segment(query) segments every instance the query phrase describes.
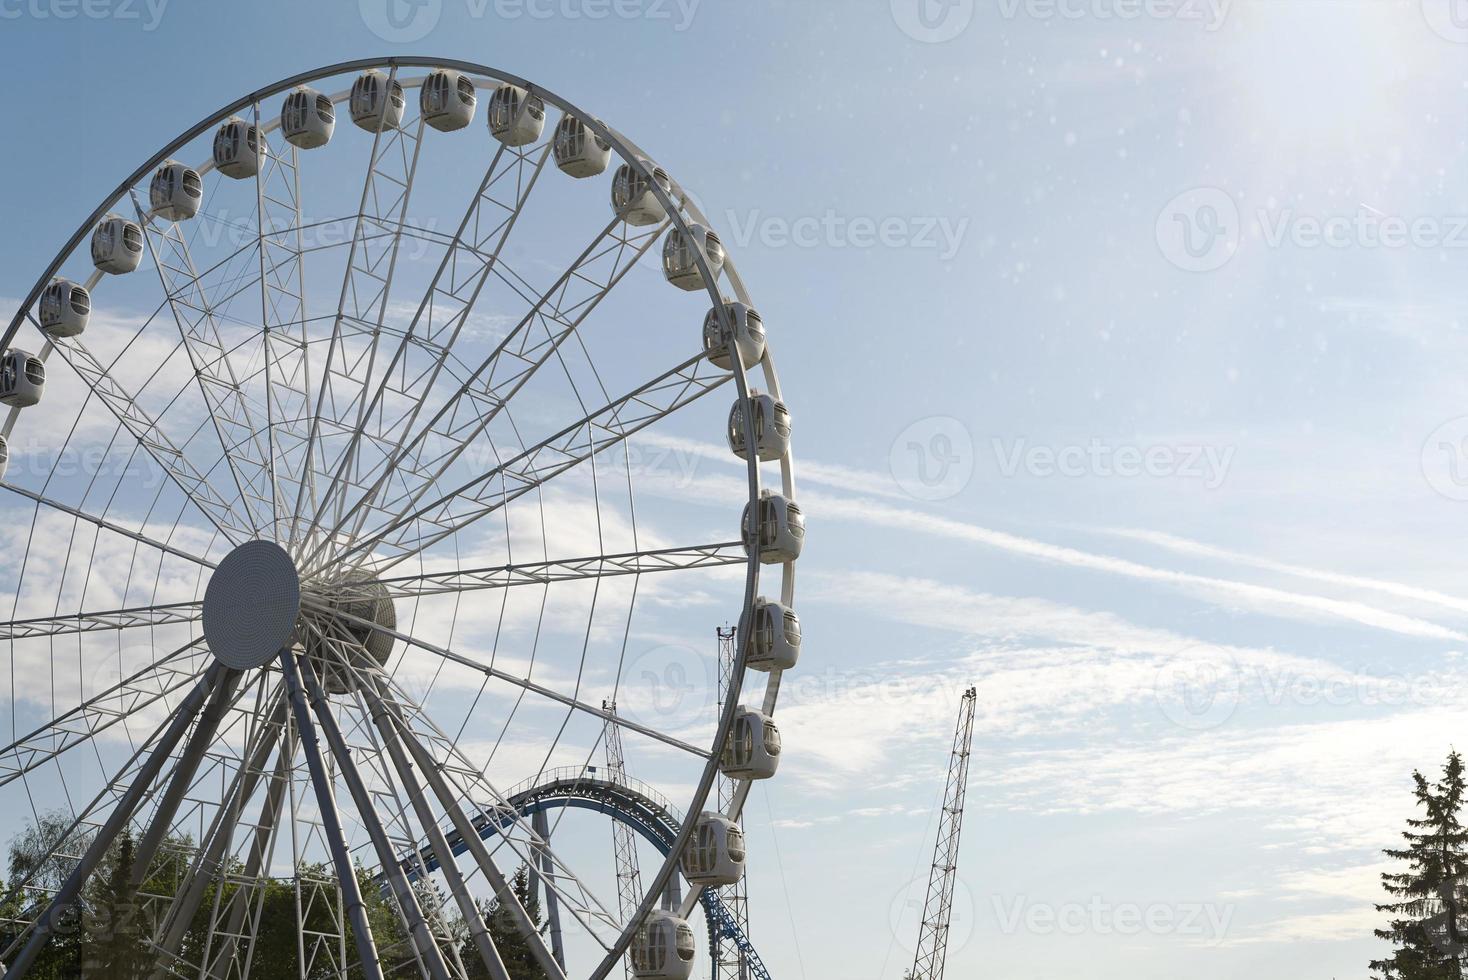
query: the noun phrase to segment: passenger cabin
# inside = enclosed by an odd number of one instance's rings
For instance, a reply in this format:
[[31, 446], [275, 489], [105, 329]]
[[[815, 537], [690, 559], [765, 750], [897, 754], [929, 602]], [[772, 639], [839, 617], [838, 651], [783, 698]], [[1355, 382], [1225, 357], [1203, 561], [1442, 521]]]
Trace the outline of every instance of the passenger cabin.
[[137, 223], [112, 213], [103, 219], [93, 232], [90, 249], [92, 260], [97, 269], [107, 274], [118, 275], [130, 273], [139, 267], [144, 249], [143, 231]]
[[403, 86], [396, 78], [392, 78], [375, 69], [369, 69], [354, 81], [349, 100], [349, 110], [353, 123], [365, 131], [374, 133], [396, 129], [401, 125], [406, 103]]
[[609, 167], [612, 148], [610, 143], [594, 133], [592, 129], [579, 119], [568, 113], [563, 116], [556, 129], [553, 142], [553, 151], [557, 167], [563, 172], [577, 179], [599, 176]]
[[770, 599], [761, 596], [755, 600], [750, 619], [750, 634], [746, 649], [746, 667], [763, 672], [791, 670], [795, 667], [799, 659], [801, 643], [801, 625], [798, 615], [790, 608]]
[[496, 140], [510, 147], [519, 147], [535, 143], [540, 137], [544, 129], [546, 115], [542, 98], [515, 85], [505, 83], [496, 88], [490, 99], [488, 111], [488, 123], [491, 134]]
[[757, 554], [761, 564], [778, 564], [798, 560], [802, 549], [805, 533], [803, 514], [799, 506], [784, 496], [765, 488], [757, 504], [746, 504], [741, 525], [746, 553]]
[[420, 92], [420, 108], [424, 122], [443, 133], [460, 130], [468, 126], [473, 120], [477, 102], [474, 85], [468, 77], [455, 70], [441, 69], [433, 72], [424, 80]]
[[612, 186], [612, 202], [615, 213], [630, 225], [643, 226], [656, 224], [664, 219], [666, 211], [654, 190], [655, 185], [671, 197], [672, 191], [671, 180], [664, 171], [645, 161], [642, 165], [649, 170], [650, 177], [628, 163], [622, 164], [615, 173]]
[[634, 936], [628, 950], [633, 975], [641, 980], [687, 980], [692, 975], [696, 953], [695, 935], [689, 924], [671, 911], [651, 911]]
[[83, 333], [89, 322], [91, 303], [89, 293], [84, 287], [63, 279], [58, 278], [51, 283], [42, 294], [39, 305], [39, 320], [44, 331], [53, 338], [75, 337]]
[[[751, 388], [749, 395], [756, 458], [763, 463], [782, 459], [789, 450], [791, 442], [791, 418], [785, 403], [767, 394]], [[728, 417], [727, 438], [732, 452], [741, 459], [749, 460], [750, 456], [745, 422], [744, 401], [736, 399]]]
[[236, 117], [225, 122], [216, 133], [212, 156], [217, 170], [224, 175], [233, 179], [244, 179], [256, 176], [262, 168], [268, 149], [258, 126]]
[[37, 357], [19, 349], [10, 349], [0, 359], [0, 403], [13, 408], [23, 408], [35, 405], [41, 400], [45, 385], [46, 375], [44, 363]]
[[718, 236], [706, 227], [697, 223], [689, 225], [686, 232], [676, 228], [670, 229], [665, 239], [663, 253], [663, 269], [665, 277], [671, 284], [687, 291], [695, 291], [705, 288], [705, 280], [698, 260], [701, 253], [710, 276], [716, 281], [721, 273], [726, 256], [725, 250]]
[[777, 773], [782, 746], [779, 728], [772, 719], [758, 711], [740, 706], [735, 715], [733, 726], [720, 758], [720, 769], [729, 779], [759, 780], [771, 778]]
[[683, 875], [693, 885], [703, 887], [723, 887], [737, 883], [743, 877], [746, 857], [745, 839], [741, 829], [735, 822], [720, 814], [705, 811], [698, 819], [695, 830], [682, 859]]
[[[725, 370], [734, 370], [734, 362], [730, 349], [737, 350], [740, 362], [745, 367], [750, 367], [762, 361], [766, 346], [766, 337], [761, 316], [746, 304], [725, 300], [722, 317], [720, 307], [711, 308], [705, 318], [703, 329], [703, 342], [706, 355], [711, 363]], [[729, 322], [729, 328], [725, 327], [725, 315]], [[728, 336], [731, 328], [734, 337]]]
[[202, 179], [197, 171], [177, 161], [167, 161], [156, 171], [150, 183], [149, 194], [150, 207], [155, 214], [167, 221], [176, 222], [188, 220], [197, 215], [202, 203]]
[[326, 145], [334, 134], [335, 122], [335, 108], [329, 97], [307, 86], [300, 86], [290, 93], [284, 101], [281, 112], [281, 130], [286, 140], [293, 145], [303, 149], [313, 149]]

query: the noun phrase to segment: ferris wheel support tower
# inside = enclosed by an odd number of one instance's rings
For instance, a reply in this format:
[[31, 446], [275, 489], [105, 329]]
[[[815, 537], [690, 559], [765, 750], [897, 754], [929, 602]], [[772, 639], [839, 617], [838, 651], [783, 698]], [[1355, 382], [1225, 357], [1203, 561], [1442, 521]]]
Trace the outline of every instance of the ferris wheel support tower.
[[952, 900], [956, 880], [976, 704], [976, 688], [970, 687], [962, 697], [952, 748], [949, 771], [917, 950], [910, 980], [941, 980], [944, 972], [952, 911]]

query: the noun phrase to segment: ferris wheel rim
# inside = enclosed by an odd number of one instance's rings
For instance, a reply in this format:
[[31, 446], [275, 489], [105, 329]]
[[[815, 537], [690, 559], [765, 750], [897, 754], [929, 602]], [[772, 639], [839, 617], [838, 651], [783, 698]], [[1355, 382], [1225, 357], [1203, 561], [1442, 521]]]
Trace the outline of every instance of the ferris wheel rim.
[[[632, 170], [650, 179], [654, 169], [651, 158], [630, 140], [562, 97], [517, 75], [477, 63], [453, 59], [401, 56], [346, 61], [300, 73], [262, 87], [208, 116], [173, 140], [124, 180], [81, 225], [43, 273], [7, 327], [0, 350], [9, 349], [46, 287], [54, 280], [61, 266], [81, 248], [88, 233], [134, 188], [182, 148], [228, 118], [282, 92], [313, 81], [376, 68], [448, 69], [517, 86], [575, 117], [609, 144]], [[743, 688], [744, 656], [740, 656], [727, 700], [702, 777], [687, 812], [694, 813], [703, 810], [718, 774], [718, 751], [728, 737]], [[708, 223], [696, 204], [675, 181], [670, 185], [682, 201], [651, 179], [651, 189], [663, 205], [670, 226], [687, 235], [692, 223]], [[746, 365], [736, 351], [732, 378], [749, 424], [750, 389], [746, 373], [757, 366], [763, 367], [769, 392], [777, 398], [782, 395], [772, 356], [767, 349], [757, 364]], [[687, 846], [695, 824], [690, 819], [647, 892], [643, 915], [652, 908], [657, 895], [677, 871], [678, 857]], [[748, 619], [758, 596], [761, 565], [758, 549], [749, 551], [741, 625]], [[712, 274], [700, 249], [692, 250], [714, 309], [727, 321], [728, 316], [716, 273]], [[632, 921], [592, 975], [594, 980], [605, 977], [625, 951], [636, 923]], [[747, 465], [750, 507], [757, 506], [762, 486], [759, 458], [752, 452]], [[783, 488], [788, 497], [794, 494], [793, 455], [788, 448], [779, 460]], [[786, 561], [782, 568], [781, 600], [787, 604], [793, 602], [794, 564]], [[747, 303], [749, 297], [729, 255], [723, 268], [740, 300]], [[764, 713], [773, 714], [781, 671], [770, 673]], [[695, 888], [686, 901], [685, 916], [697, 901], [699, 889]], [[730, 814], [737, 818], [745, 801], [742, 793]], [[751, 783], [744, 781], [744, 793]]]

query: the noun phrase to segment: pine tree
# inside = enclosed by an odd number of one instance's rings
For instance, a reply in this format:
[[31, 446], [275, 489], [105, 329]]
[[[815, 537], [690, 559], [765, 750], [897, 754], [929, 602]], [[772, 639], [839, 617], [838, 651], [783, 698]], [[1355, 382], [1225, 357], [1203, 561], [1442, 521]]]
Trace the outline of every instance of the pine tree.
[[1464, 801], [1465, 781], [1463, 759], [1455, 750], [1449, 755], [1440, 780], [1431, 784], [1419, 771], [1413, 773], [1415, 799], [1423, 814], [1409, 819], [1405, 848], [1385, 850], [1388, 857], [1407, 864], [1406, 871], [1382, 874], [1384, 889], [1397, 900], [1375, 908], [1394, 917], [1387, 929], [1375, 930], [1378, 937], [1391, 942], [1395, 948], [1390, 958], [1371, 962], [1370, 967], [1380, 980], [1463, 980], [1468, 974], [1468, 852], [1468, 835], [1458, 818]]
[[140, 934], [135, 895], [131, 883], [135, 866], [135, 843], [129, 830], [124, 830], [110, 855], [111, 870], [87, 904], [88, 938], [83, 970], [83, 977], [114, 978], [145, 976], [149, 971], [148, 958]]
[[[510, 912], [495, 900], [482, 909], [487, 930], [503, 961], [511, 980], [547, 980], [547, 975], [534, 958], [529, 945]], [[526, 911], [538, 931], [544, 928], [539, 898], [530, 887], [528, 866], [521, 866], [513, 878], [512, 891]], [[462, 955], [472, 977], [488, 976], [472, 943], [466, 943]]]

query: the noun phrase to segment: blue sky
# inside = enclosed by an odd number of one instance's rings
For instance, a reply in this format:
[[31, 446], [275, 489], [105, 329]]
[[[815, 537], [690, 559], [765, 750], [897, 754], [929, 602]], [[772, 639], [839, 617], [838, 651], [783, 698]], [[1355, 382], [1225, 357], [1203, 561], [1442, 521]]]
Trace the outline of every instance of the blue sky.
[[[796, 428], [800, 496], [813, 529], [799, 577], [807, 656], [780, 702], [789, 754], [781, 778], [754, 793], [750, 825], [754, 937], [777, 977], [900, 977], [916, 923], [903, 909], [909, 883], [924, 875], [958, 693], [978, 684], [979, 716], [950, 976], [1359, 977], [1374, 954], [1380, 856], [1410, 814], [1409, 772], [1438, 766], [1458, 735], [1468, 624], [1468, 564], [1454, 545], [1468, 502], [1460, 288], [1468, 240], [1468, 84], [1462, 76], [1468, 31], [1447, 0], [1219, 0], [1215, 3], [1090, 0], [729, 2], [428, 0], [402, 28], [384, 27], [382, 3], [0, 2], [0, 48], [10, 66], [8, 151], [0, 156], [0, 293], [12, 307], [98, 199], [184, 127], [256, 87], [318, 65], [381, 54], [435, 54], [487, 63], [534, 80], [607, 119], [696, 192], [767, 319]], [[659, 443], [680, 492], [714, 496], [736, 475], [710, 434], [675, 433]]]

